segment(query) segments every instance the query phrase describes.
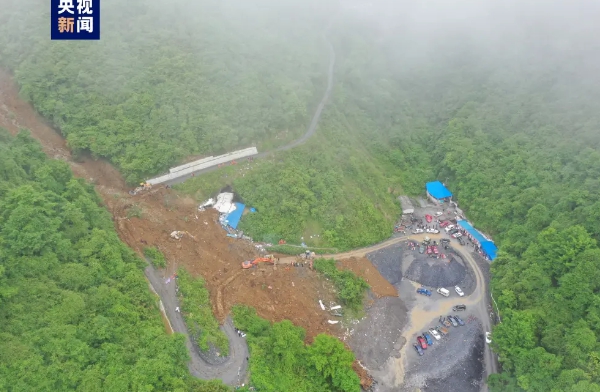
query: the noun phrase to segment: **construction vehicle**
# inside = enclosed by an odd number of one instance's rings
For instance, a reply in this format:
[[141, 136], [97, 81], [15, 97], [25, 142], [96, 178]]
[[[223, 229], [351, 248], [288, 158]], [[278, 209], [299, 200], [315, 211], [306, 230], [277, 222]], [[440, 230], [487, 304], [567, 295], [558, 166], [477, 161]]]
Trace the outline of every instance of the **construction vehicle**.
[[248, 269], [253, 267], [262, 262], [267, 262], [273, 264], [275, 263], [275, 257], [272, 255], [267, 255], [264, 257], [260, 257], [255, 259], [251, 261], [250, 260], [242, 262], [242, 268], [244, 269]]
[[146, 182], [139, 183], [141, 184], [133, 190], [128, 192], [131, 195], [136, 195], [141, 192], [144, 191], [149, 190], [153, 187], [152, 186], [150, 183]]

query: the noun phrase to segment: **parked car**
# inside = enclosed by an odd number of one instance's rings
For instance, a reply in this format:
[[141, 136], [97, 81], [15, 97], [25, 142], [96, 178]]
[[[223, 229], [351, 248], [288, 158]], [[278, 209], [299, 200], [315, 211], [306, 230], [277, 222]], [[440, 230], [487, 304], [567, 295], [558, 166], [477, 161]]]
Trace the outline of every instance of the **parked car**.
[[439, 226], [443, 228], [449, 225], [450, 225], [451, 222], [447, 221], [442, 221]]
[[432, 336], [437, 340], [440, 340], [441, 338], [440, 334], [436, 329], [432, 328], [430, 328], [429, 331]]
[[426, 247], [424, 245], [420, 245], [419, 249], [419, 253], [423, 254], [425, 251]]
[[417, 340], [419, 344], [422, 349], [426, 349], [427, 347], [427, 343], [425, 339], [421, 336], [419, 336], [418, 335]]
[[447, 232], [449, 232], [454, 229], [455, 229], [455, 226], [453, 225], [448, 225], [445, 227], [445, 231]]
[[428, 296], [431, 296], [431, 291], [424, 288], [418, 288], [417, 291], [417, 293]]
[[458, 305], [457, 305], [453, 307], [453, 311], [462, 311], [466, 310], [466, 305], [460, 304]]
[[456, 228], [454, 228], [448, 231], [448, 233], [452, 235], [453, 234], [458, 233], [456, 232], [460, 232], [460, 230]]
[[491, 332], [486, 332], [485, 336], [486, 342], [486, 343], [490, 344], [492, 341], [491, 336]]
[[441, 335], [445, 336], [449, 334], [449, 332], [447, 328], [443, 326], [437, 326], [436, 328]]
[[462, 237], [462, 234], [459, 232], [457, 232], [451, 235], [453, 236], [451, 237], [458, 238]]
[[417, 228], [411, 233], [416, 234], [421, 234], [425, 231], [423, 229]]
[[455, 315], [453, 315], [453, 318], [457, 321], [460, 326], [464, 326], [465, 324], [463, 320], [459, 317]]
[[458, 322], [454, 319], [455, 318], [449, 315], [447, 318], [450, 322], [451, 322], [452, 326], [457, 327], [459, 326]]
[[465, 246], [466, 244], [464, 240], [463, 241], [462, 237], [458, 237], [458, 243], [459, 241], [460, 245]]
[[439, 216], [443, 215], [443, 213], [439, 211], [438, 211], [434, 213], [435, 216]]
[[455, 290], [457, 294], [461, 297], [465, 296], [464, 295], [464, 293], [459, 286], [455, 286]]
[[428, 345], [429, 346], [433, 345], [433, 340], [428, 332], [424, 332], [422, 336], [425, 338]]
[[439, 288], [435, 291], [440, 294], [446, 297], [449, 297], [450, 293], [447, 289], [443, 288]]
[[428, 229], [426, 230], [427, 232], [428, 233], [435, 234], [439, 234], [439, 230], [431, 228], [432, 229]]
[[433, 246], [433, 252], [434, 254], [438, 254], [439, 253], [438, 248], [437, 246]]
[[428, 246], [427, 249], [426, 253], [429, 254], [431, 254], [433, 251], [432, 246]]
[[422, 356], [424, 354], [423, 350], [419, 346], [415, 344], [414, 346], [413, 344], [413, 346], [419, 355], [420, 356]]
[[425, 218], [428, 223], [431, 223], [433, 218], [431, 215], [427, 214], [426, 213]]
[[452, 325], [452, 323], [443, 316], [440, 316], [439, 321], [443, 326], [447, 327], [451, 327]]

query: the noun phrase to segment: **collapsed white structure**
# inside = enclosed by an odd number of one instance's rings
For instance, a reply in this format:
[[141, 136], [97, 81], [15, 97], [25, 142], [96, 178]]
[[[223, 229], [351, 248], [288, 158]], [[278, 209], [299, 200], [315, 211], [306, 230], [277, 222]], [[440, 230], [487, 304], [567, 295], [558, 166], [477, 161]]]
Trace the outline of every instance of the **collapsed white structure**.
[[204, 158], [199, 160], [175, 167], [171, 168], [168, 174], [147, 180], [146, 182], [152, 185], [156, 185], [180, 178], [191, 174], [197, 171], [205, 169], [224, 163], [230, 162], [235, 160], [252, 156], [258, 154], [256, 147], [251, 147], [221, 155]]
[[223, 214], [227, 214], [231, 212], [237, 208], [233, 202], [234, 194], [232, 193], [220, 193], [217, 197], [217, 201], [212, 207], [217, 210]]

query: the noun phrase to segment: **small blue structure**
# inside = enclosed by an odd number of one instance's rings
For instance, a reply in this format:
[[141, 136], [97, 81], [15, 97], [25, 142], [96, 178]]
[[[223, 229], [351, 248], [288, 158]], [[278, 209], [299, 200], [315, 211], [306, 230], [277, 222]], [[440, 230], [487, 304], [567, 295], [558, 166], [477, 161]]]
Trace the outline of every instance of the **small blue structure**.
[[434, 202], [441, 203], [445, 201], [449, 201], [452, 197], [452, 193], [439, 181], [435, 181], [426, 183], [426, 187], [427, 193], [428, 198]]
[[251, 209], [250, 207], [250, 212], [253, 213], [257, 212], [256, 211], [256, 210], [253, 206]]
[[460, 226], [467, 232], [469, 237], [475, 244], [480, 246], [481, 250], [486, 254], [489, 259], [493, 261], [497, 256], [497, 248], [493, 242], [485, 237], [471, 225], [468, 221], [464, 220], [460, 220], [456, 222]]
[[236, 207], [236, 209], [227, 215], [226, 220], [228, 225], [234, 229], [237, 229], [237, 227], [244, 211], [245, 207], [245, 205], [241, 203], [234, 203]]
[[481, 243], [481, 248], [486, 255], [493, 261], [497, 256], [497, 250], [498, 250], [493, 241], [486, 241]]

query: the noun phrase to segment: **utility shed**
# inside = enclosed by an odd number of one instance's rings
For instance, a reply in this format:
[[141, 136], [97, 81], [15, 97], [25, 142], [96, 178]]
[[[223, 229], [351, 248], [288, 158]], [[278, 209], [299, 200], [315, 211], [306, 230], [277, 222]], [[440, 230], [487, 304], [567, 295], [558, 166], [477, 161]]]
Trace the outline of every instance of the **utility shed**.
[[410, 200], [407, 196], [399, 196], [398, 199], [400, 201], [402, 209], [402, 213], [405, 214], [410, 214], [414, 213], [414, 208]]
[[447, 201], [451, 201], [452, 193], [439, 181], [434, 181], [426, 183], [426, 189], [428, 198], [433, 202], [438, 204]]

